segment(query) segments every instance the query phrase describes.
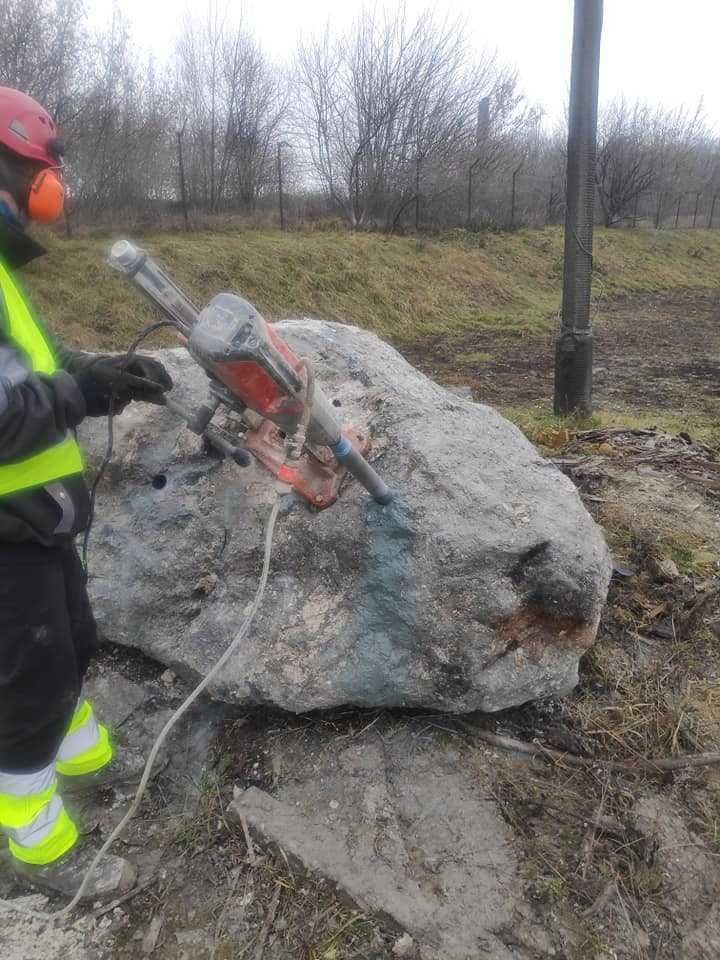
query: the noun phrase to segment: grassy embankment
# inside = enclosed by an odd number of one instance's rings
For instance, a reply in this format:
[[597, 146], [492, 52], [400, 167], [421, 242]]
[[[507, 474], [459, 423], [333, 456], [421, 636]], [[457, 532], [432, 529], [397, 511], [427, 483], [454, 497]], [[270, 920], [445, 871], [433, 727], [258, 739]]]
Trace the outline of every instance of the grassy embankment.
[[[418, 348], [441, 341], [451, 348], [457, 381], [471, 382], [473, 371], [493, 357], [479, 350], [472, 334], [497, 332], [498, 338], [538, 337], [551, 332], [557, 319], [562, 261], [562, 231], [556, 228], [513, 233], [465, 236], [461, 231], [442, 240], [387, 239], [380, 235], [315, 232], [285, 234], [252, 230], [239, 233], [148, 234], [140, 240], [200, 304], [222, 289], [242, 291], [269, 318], [307, 314], [353, 323], [372, 330], [418, 358]], [[121, 350], [151, 314], [130, 286], [103, 263], [111, 234], [74, 240], [50, 239], [48, 257], [25, 270], [27, 286], [41, 314], [68, 345]], [[595, 238], [595, 296], [598, 326], [603, 326], [602, 305], [618, 296], [719, 290], [720, 231], [598, 231]], [[530, 432], [553, 425], [547, 410], [518, 406], [505, 411]], [[670, 412], [660, 420], [669, 430], [682, 425]], [[598, 416], [602, 422], [616, 422], [617, 412]]]

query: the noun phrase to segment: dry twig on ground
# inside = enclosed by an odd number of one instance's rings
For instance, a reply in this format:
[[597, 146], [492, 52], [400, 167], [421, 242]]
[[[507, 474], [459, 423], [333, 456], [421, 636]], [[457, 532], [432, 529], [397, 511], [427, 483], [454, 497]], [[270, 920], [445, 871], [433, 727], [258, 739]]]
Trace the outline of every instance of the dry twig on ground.
[[531, 743], [492, 733], [462, 720], [458, 722], [468, 734], [496, 747], [542, 758], [560, 764], [564, 763], [571, 766], [587, 768], [602, 768], [623, 772], [644, 772], [649, 773], [720, 764], [720, 751], [675, 757], [651, 758], [638, 758], [633, 761], [619, 761], [588, 758], [546, 747], [538, 742]]
[[264, 953], [266, 944], [274, 922], [282, 890], [282, 886], [277, 885], [275, 892], [264, 921], [254, 955], [254, 960], [262, 960]]

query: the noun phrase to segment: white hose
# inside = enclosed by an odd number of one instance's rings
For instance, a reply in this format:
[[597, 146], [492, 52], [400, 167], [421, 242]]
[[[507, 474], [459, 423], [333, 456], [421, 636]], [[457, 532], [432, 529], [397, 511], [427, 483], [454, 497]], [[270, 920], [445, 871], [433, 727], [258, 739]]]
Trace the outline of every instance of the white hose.
[[60, 919], [70, 914], [82, 898], [99, 863], [135, 814], [143, 798], [158, 754], [168, 735], [179, 720], [218, 674], [237, 649], [248, 633], [263, 599], [268, 579], [274, 532], [280, 506], [280, 497], [277, 496], [267, 522], [263, 568], [252, 606], [242, 626], [226, 650], [209, 672], [168, 720], [155, 741], [148, 757], [141, 780], [130, 808], [99, 850], [89, 867], [78, 890], [70, 902], [62, 909], [53, 913], [46, 913], [15, 906], [12, 902], [0, 900], [0, 909], [14, 912], [44, 921]]

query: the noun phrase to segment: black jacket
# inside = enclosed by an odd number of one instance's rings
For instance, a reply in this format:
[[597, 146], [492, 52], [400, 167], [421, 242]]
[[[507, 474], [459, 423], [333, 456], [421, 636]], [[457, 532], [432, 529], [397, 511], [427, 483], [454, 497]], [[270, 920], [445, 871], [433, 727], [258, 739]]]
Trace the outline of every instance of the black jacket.
[[[24, 353], [9, 338], [6, 306], [0, 294], [0, 464], [11, 463], [33, 455], [59, 442], [82, 421], [86, 414], [85, 400], [72, 374], [94, 359], [93, 355], [83, 354], [57, 348], [56, 353], [61, 369], [51, 376], [34, 374]], [[65, 542], [86, 527], [89, 508], [89, 495], [84, 479], [78, 476], [46, 486], [0, 497], [0, 544], [34, 542], [49, 546]], [[44, 250], [26, 235], [10, 227], [0, 218], [0, 255], [10, 268], [14, 269], [42, 254]]]

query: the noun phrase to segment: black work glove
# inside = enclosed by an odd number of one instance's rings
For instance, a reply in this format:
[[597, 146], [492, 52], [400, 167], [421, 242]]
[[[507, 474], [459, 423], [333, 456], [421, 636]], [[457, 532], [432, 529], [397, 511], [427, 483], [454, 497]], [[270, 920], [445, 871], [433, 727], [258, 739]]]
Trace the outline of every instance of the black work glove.
[[76, 365], [73, 374], [85, 399], [88, 416], [99, 416], [108, 413], [111, 398], [114, 398], [113, 409], [118, 413], [132, 400], [161, 403], [165, 392], [172, 388], [173, 382], [163, 365], [158, 361], [146, 356], [133, 356], [128, 363], [126, 356], [110, 356], [87, 357], [87, 361]]

